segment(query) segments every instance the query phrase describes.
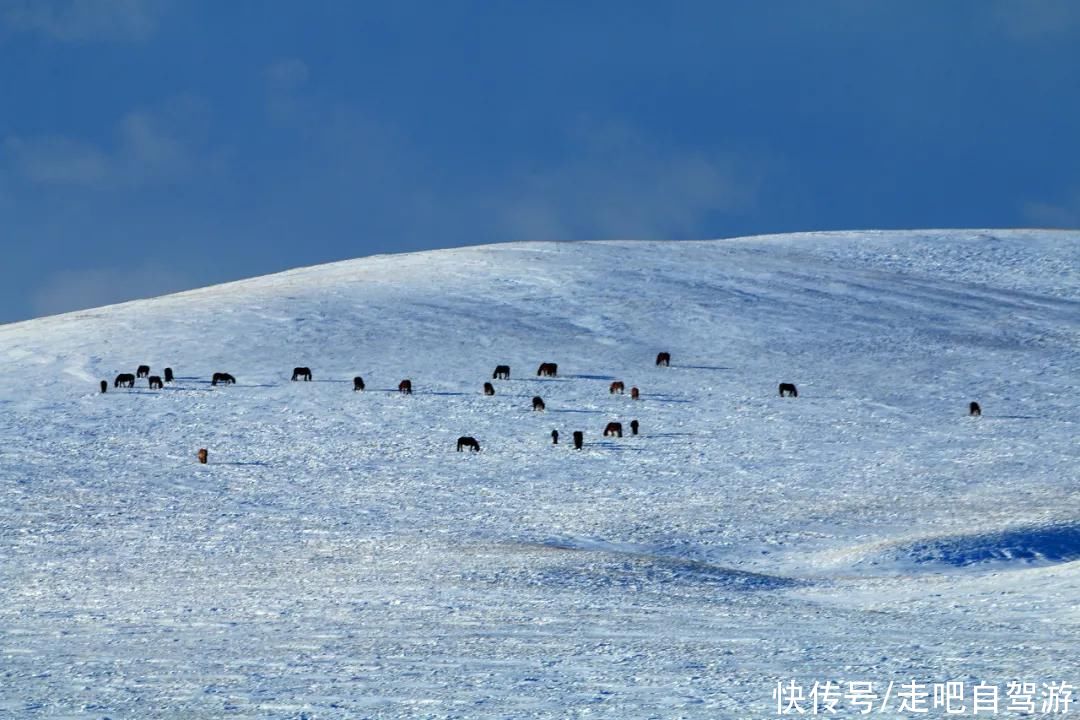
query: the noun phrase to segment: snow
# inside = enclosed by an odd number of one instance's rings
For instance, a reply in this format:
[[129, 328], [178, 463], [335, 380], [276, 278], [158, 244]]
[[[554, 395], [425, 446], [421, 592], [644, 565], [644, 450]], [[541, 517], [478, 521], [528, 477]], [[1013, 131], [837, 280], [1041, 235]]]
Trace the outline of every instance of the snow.
[[[1080, 506], [1077, 391], [1080, 378], [1080, 232], [984, 230], [815, 233], [695, 242], [520, 243], [367, 258], [0, 327], [0, 718], [736, 718], [776, 716], [776, 681], [969, 682], [1080, 682]], [[112, 377], [142, 364], [173, 368], [178, 380], [161, 391], [113, 389]], [[605, 423], [640, 419], [642, 435], [603, 438]], [[486, 398], [480, 387], [505, 362], [513, 372]], [[642, 400], [607, 393], [615, 379], [641, 388]], [[482, 453], [454, 452], [461, 434], [478, 438]], [[534, 376], [542, 360], [560, 364], [556, 379]], [[311, 366], [313, 382], [289, 382], [294, 366]], [[210, 387], [217, 370], [236, 375], [237, 385]], [[777, 383], [796, 382], [799, 398], [779, 398]], [[572, 449], [571, 431], [585, 431], [585, 450]], [[660, 350], [672, 352], [671, 368], [653, 366]], [[413, 380], [414, 396], [395, 391], [402, 378]], [[544, 397], [547, 412], [530, 411], [532, 395]], [[970, 400], [981, 402], [982, 418], [967, 417]], [[363, 375], [368, 390], [352, 392], [353, 376]]]

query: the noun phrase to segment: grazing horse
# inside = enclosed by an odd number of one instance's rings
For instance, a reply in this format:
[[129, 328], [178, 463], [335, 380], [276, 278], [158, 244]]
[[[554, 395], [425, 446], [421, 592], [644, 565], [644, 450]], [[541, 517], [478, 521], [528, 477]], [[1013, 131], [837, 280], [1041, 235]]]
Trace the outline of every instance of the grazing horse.
[[532, 399], [532, 411], [544, 411], [546, 408], [545, 404], [543, 400], [540, 396], [534, 396]]
[[510, 366], [506, 365], [497, 365], [495, 369], [493, 374], [492, 379], [510, 379]]
[[114, 383], [114, 387], [126, 387], [133, 388], [135, 383], [135, 376], [130, 373], [121, 373], [116, 376]]
[[411, 395], [413, 391], [412, 386], [411, 380], [407, 379], [403, 379], [399, 384], [398, 389], [401, 394], [406, 394]]
[[981, 408], [978, 402], [971, 401], [969, 405], [969, 415], [974, 417], [975, 416], [981, 416]]
[[483, 391], [485, 395], [490, 396], [495, 396], [495, 391], [494, 386], [489, 382], [485, 382], [483, 385]]
[[544, 362], [539, 365], [537, 372], [537, 376], [542, 376], [553, 377], [557, 376], [557, 364], [555, 363]]
[[150, 376], [148, 380], [150, 389], [163, 389], [163, 384], [162, 379], [158, 376]]
[[208, 459], [208, 452], [206, 448], [202, 448], [198, 450], [197, 455], [198, 459], [201, 464], [206, 464]]
[[622, 424], [618, 422], [609, 422], [606, 426], [603, 434], [605, 437], [610, 436], [616, 436], [620, 438], [623, 436]]
[[219, 384], [235, 384], [236, 380], [230, 373], [216, 372], [213, 375], [211, 384], [215, 386]]
[[624, 394], [625, 384], [621, 381], [615, 381], [610, 384], [609, 391], [610, 394]]
[[164, 370], [164, 380], [166, 383], [170, 383], [174, 381], [174, 376], [173, 371], [171, 367], [165, 367]]
[[573, 441], [575, 449], [580, 450], [583, 446], [583, 431], [573, 431]]
[[639, 435], [639, 421], [635, 419], [630, 422], [630, 426], [632, 435]]
[[657, 354], [656, 361], [656, 366], [670, 366], [670, 362], [671, 358], [670, 353], [665, 351]]
[[631, 388], [631, 398], [634, 400], [638, 400], [640, 397], [640, 391], [636, 386]]
[[354, 391], [363, 391], [365, 388], [365, 384], [363, 379], [360, 375], [353, 378], [353, 386]]
[[553, 444], [557, 445], [558, 443], [559, 437], [559, 433], [557, 429], [553, 429], [551, 433], [552, 440]]
[[787, 396], [798, 397], [798, 392], [796, 386], [791, 383], [779, 383], [779, 393], [781, 397]]
[[105, 380], [101, 380], [100, 383], [100, 392], [102, 393], [106, 393], [107, 391], [108, 386], [108, 382]]
[[139, 378], [148, 377], [150, 373], [150, 367], [147, 365], [139, 365], [136, 372], [136, 377]]
[[457, 442], [457, 451], [462, 452], [464, 448], [468, 448], [474, 452], [480, 452], [480, 446], [478, 442], [475, 438], [468, 436], [461, 436]]
[[306, 381], [312, 381], [312, 374], [310, 368], [306, 367], [295, 367], [292, 374], [291, 381], [297, 381], [299, 377]]

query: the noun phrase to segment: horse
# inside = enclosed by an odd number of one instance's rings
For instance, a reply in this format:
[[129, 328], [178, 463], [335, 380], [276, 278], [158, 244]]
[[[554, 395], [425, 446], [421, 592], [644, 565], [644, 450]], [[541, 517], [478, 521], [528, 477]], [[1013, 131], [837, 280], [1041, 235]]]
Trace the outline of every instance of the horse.
[[798, 392], [796, 386], [791, 383], [779, 383], [779, 393], [782, 398], [786, 395], [794, 397], [798, 397]]
[[163, 384], [162, 379], [158, 376], [150, 376], [148, 380], [150, 389], [163, 389]]
[[202, 464], [206, 464], [208, 459], [208, 451], [204, 448], [200, 448], [197, 453], [198, 461]]
[[365, 384], [363, 378], [359, 376], [353, 378], [353, 386], [354, 391], [363, 391], [365, 388]]
[[114, 387], [126, 387], [133, 388], [135, 383], [135, 376], [130, 373], [121, 373], [116, 376], [114, 383]]
[[493, 374], [492, 379], [510, 379], [510, 366], [506, 365], [497, 365], [495, 369]]
[[573, 441], [575, 449], [580, 450], [583, 446], [583, 431], [573, 431]]
[[489, 382], [485, 382], [483, 385], [483, 389], [484, 395], [489, 396], [495, 396], [495, 391], [494, 386]]
[[100, 383], [100, 391], [101, 393], [105, 393], [107, 392], [108, 384], [107, 380], [101, 380]]
[[295, 367], [292, 374], [291, 381], [297, 381], [299, 377], [306, 381], [312, 381], [312, 374], [310, 368], [306, 367]]
[[640, 391], [636, 386], [631, 388], [631, 398], [634, 400], [638, 400], [640, 397]]
[[630, 422], [630, 426], [632, 435], [639, 435], [639, 421], [635, 419]]
[[981, 416], [981, 408], [978, 402], [973, 401], [969, 403], [969, 415], [974, 417]]
[[609, 422], [606, 426], [603, 434], [605, 437], [610, 436], [616, 436], [620, 438], [623, 436], [622, 424], [618, 422]]
[[532, 399], [532, 411], [544, 411], [546, 408], [545, 404], [543, 400], [540, 396], [534, 396]]
[[413, 391], [412, 386], [411, 380], [407, 379], [403, 379], [399, 384], [398, 389], [399, 393], [411, 395]]
[[558, 365], [555, 363], [544, 362], [539, 365], [537, 372], [537, 376], [556, 377]]
[[147, 365], [139, 365], [136, 372], [136, 377], [139, 378], [148, 377], [150, 373], [150, 367]]
[[557, 429], [553, 429], [551, 433], [552, 441], [554, 445], [558, 444], [559, 437], [559, 433]]
[[170, 383], [174, 381], [174, 376], [173, 371], [171, 367], [165, 367], [164, 370], [164, 380], [166, 383]]
[[235, 384], [236, 380], [230, 373], [216, 372], [213, 375], [211, 384], [215, 386], [219, 384]]
[[670, 362], [671, 358], [670, 353], [665, 351], [657, 354], [656, 361], [656, 366], [670, 366]]
[[461, 436], [457, 442], [457, 451], [462, 452], [464, 448], [468, 448], [475, 452], [480, 452], [480, 446], [478, 442], [475, 438], [468, 436]]
[[609, 391], [610, 394], [623, 394], [625, 387], [624, 383], [621, 381], [615, 381], [610, 384]]

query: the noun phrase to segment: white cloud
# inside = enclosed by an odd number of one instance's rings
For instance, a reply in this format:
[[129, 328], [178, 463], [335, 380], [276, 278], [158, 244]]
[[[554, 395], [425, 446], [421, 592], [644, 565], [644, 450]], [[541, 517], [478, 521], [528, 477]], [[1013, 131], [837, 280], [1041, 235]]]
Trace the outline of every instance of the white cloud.
[[766, 169], [741, 153], [714, 149], [690, 149], [666, 146], [625, 127], [607, 126], [574, 133], [571, 158], [513, 178], [497, 191], [489, 204], [500, 209], [499, 224], [509, 239], [671, 238], [707, 235], [708, 217], [718, 214], [734, 214], [752, 209]]
[[48, 277], [32, 295], [32, 307], [34, 316], [50, 315], [175, 292], [190, 287], [193, 283], [184, 273], [173, 268], [155, 264], [149, 264], [129, 269], [119, 268], [103, 268], [57, 272]]
[[197, 170], [205, 170], [221, 164], [221, 158], [207, 151], [204, 140], [208, 114], [205, 104], [195, 98], [181, 97], [169, 101], [158, 109], [132, 111], [118, 122], [115, 142], [110, 146], [100, 146], [75, 138], [53, 135], [7, 137], [0, 146], [3, 152], [2, 162], [18, 175], [35, 184], [103, 189], [142, 187], [188, 177]]
[[998, 0], [993, 4], [991, 16], [999, 29], [1013, 39], [1029, 42], [1035, 42], [1057, 36], [1067, 35], [1080, 29], [1080, 4], [1072, 0]]
[[1025, 216], [1029, 222], [1038, 227], [1057, 228], [1080, 229], [1080, 188], [1073, 188], [1061, 203], [1031, 202], [1025, 204], [1023, 210]]
[[143, 42], [154, 34], [167, 7], [167, 0], [4, 0], [0, 7], [0, 21], [11, 30], [38, 33], [51, 39], [64, 42], [107, 41], [107, 40]]

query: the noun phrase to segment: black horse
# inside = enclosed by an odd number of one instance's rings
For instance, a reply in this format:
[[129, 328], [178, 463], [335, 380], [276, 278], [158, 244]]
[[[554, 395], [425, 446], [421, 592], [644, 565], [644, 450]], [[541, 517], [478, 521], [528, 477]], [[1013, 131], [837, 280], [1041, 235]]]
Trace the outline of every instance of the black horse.
[[360, 375], [353, 378], [353, 386], [354, 391], [365, 391], [365, 384], [363, 379]]
[[540, 396], [534, 396], [532, 399], [532, 411], [544, 411], [546, 408], [545, 404], [543, 400]]
[[173, 371], [171, 367], [165, 367], [164, 370], [164, 380], [166, 383], [170, 383], [174, 381], [174, 376]]
[[558, 443], [559, 437], [559, 433], [557, 429], [553, 429], [551, 433], [553, 444], [557, 445]]
[[796, 386], [791, 383], [779, 383], [779, 393], [781, 397], [787, 396], [798, 397], [798, 392]]
[[558, 367], [556, 363], [543, 362], [539, 366], [537, 372], [537, 376], [556, 377]]
[[148, 380], [150, 389], [163, 389], [163, 383], [162, 379], [158, 376], [150, 376]]
[[632, 435], [639, 435], [639, 421], [635, 419], [630, 422], [630, 426]]
[[623, 436], [622, 424], [618, 422], [609, 422], [606, 426], [603, 434], [605, 437], [612, 436], [616, 436], [620, 438]]
[[292, 374], [291, 381], [297, 381], [300, 377], [305, 381], [312, 381], [312, 374], [310, 368], [306, 367], [295, 367]]
[[583, 446], [583, 431], [573, 431], [573, 441], [575, 449], [580, 450]]
[[215, 386], [219, 384], [235, 384], [236, 380], [231, 374], [222, 372], [215, 372], [213, 375], [211, 384]]
[[497, 365], [495, 369], [493, 374], [492, 379], [510, 379], [510, 366], [506, 365]]
[[100, 383], [100, 391], [101, 393], [105, 393], [107, 392], [108, 384], [107, 380], [101, 380]]
[[972, 401], [969, 405], [969, 415], [974, 417], [977, 416], [981, 416], [981, 408], [978, 402]]
[[457, 451], [462, 452], [465, 448], [469, 448], [473, 452], [480, 452], [480, 446], [478, 442], [475, 438], [468, 436], [461, 436], [457, 442]]
[[139, 365], [136, 372], [136, 377], [139, 378], [148, 377], [150, 373], [150, 367], [147, 365]]
[[411, 395], [413, 391], [412, 386], [411, 380], [407, 379], [403, 379], [399, 384], [398, 388], [399, 392], [403, 394], [407, 394]]
[[126, 387], [133, 388], [135, 384], [135, 376], [130, 373], [121, 373], [116, 376], [114, 383], [114, 387]]
[[494, 387], [491, 382], [484, 382], [483, 387], [483, 391], [486, 396], [495, 396], [495, 391]]
[[656, 362], [656, 366], [669, 366], [670, 364], [671, 357], [669, 352], [661, 352], [657, 354]]

